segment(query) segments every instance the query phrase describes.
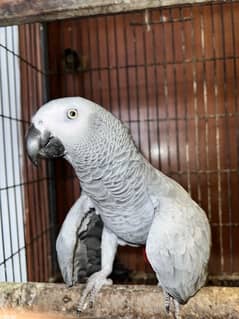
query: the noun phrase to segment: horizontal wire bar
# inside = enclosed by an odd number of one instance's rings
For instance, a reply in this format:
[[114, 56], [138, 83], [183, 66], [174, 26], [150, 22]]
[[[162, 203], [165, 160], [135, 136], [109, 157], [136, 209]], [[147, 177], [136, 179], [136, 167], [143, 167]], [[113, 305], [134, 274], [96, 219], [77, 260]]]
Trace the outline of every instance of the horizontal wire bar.
[[0, 262], [0, 266], [5, 265], [7, 261], [11, 260], [14, 257], [20, 254], [20, 252], [26, 249], [26, 246], [22, 246], [22, 247], [18, 249], [13, 253], [6, 258], [2, 261]]
[[232, 168], [230, 169], [227, 168], [218, 170], [217, 169], [213, 170], [206, 169], [204, 170], [200, 169], [196, 170], [189, 170], [185, 171], [181, 170], [182, 171], [167, 171], [168, 174], [177, 175], [195, 174], [207, 174], [224, 173], [238, 173], [238, 168]]
[[[195, 63], [206, 62], [233, 60], [239, 59], [239, 55], [233, 56], [229, 55], [231, 56], [216, 57], [210, 58], [197, 58], [172, 61], [168, 61], [140, 64], [116, 65], [115, 66], [103, 67], [85, 69], [78, 72], [88, 72], [95, 71], [112, 70], [116, 69], [133, 68], [145, 67], [156, 66], [160, 66], [175, 65]], [[55, 75], [60, 75], [67, 74], [67, 72], [51, 72], [51, 70], [46, 70], [44, 71], [40, 70], [35, 66], [31, 63], [26, 60], [19, 55], [15, 53], [4, 45], [0, 44], [0, 46], [17, 57], [26, 64], [28, 65], [36, 71], [44, 75], [44, 76]]]
[[31, 122], [26, 120], [17, 118], [11, 116], [3, 115], [5, 114], [0, 114], [1, 119], [2, 118], [7, 119], [18, 122], [28, 124], [29, 124], [30, 126]]
[[47, 75], [47, 73], [46, 72], [39, 69], [34, 65], [25, 59], [21, 57], [21, 56], [10, 49], [4, 45], [0, 43], [0, 47], [1, 47], [16, 57], [22, 62], [23, 62], [29, 66], [34, 70], [37, 72], [42, 74], [43, 75]]
[[30, 242], [26, 242], [26, 245], [20, 248], [12, 254], [6, 258], [2, 261], [0, 262], [0, 266], [4, 265], [7, 261], [11, 260], [14, 256], [18, 255], [21, 251], [29, 247], [30, 246], [32, 246], [34, 242], [38, 240], [38, 239], [43, 237], [43, 235], [50, 231], [50, 230], [56, 226], [57, 225], [51, 224], [43, 231], [37, 234], [36, 236], [32, 237]]
[[[122, 69], [133, 68], [139, 68], [160, 66], [177, 65], [187, 64], [194, 63], [213, 62], [218, 61], [235, 60], [239, 59], [239, 55], [233, 56], [229, 55], [231, 56], [211, 58], [198, 58], [170, 61], [157, 62], [149, 63], [130, 64], [120, 65], [116, 65], [104, 67], [97, 67], [81, 70], [77, 73], [84, 73], [98, 71], [106, 71]], [[46, 75], [62, 75], [69, 74], [66, 72], [52, 72], [49, 70]]]
[[37, 183], [44, 181], [49, 181], [53, 179], [51, 178], [50, 178], [46, 176], [46, 177], [41, 178], [34, 180], [27, 181], [22, 183], [15, 184], [0, 188], [0, 191], [4, 191], [9, 189], [13, 189], [15, 188], [24, 186]]
[[204, 120], [213, 119], [224, 118], [229, 117], [233, 118], [234, 117], [239, 117], [239, 112], [232, 113], [230, 112], [228, 113], [222, 113], [203, 115], [196, 114], [192, 116], [176, 117], [164, 117], [160, 118], [146, 119], [126, 120], [122, 121], [125, 123], [133, 123], [146, 122], [171, 121], [176, 121], [195, 120], [195, 118]]

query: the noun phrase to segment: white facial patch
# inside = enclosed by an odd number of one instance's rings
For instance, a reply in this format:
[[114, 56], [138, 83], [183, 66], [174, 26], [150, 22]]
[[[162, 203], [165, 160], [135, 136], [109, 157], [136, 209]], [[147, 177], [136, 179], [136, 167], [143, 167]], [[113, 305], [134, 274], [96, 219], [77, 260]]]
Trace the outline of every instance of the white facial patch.
[[95, 111], [95, 104], [92, 102], [82, 98], [76, 97], [74, 98], [65, 98], [54, 100], [42, 106], [35, 115], [32, 120], [33, 123], [37, 129], [41, 132], [48, 130], [51, 134], [51, 135], [59, 138], [65, 147], [68, 145], [74, 145], [79, 143], [81, 139], [85, 137], [87, 133], [88, 127], [89, 117], [91, 113]]

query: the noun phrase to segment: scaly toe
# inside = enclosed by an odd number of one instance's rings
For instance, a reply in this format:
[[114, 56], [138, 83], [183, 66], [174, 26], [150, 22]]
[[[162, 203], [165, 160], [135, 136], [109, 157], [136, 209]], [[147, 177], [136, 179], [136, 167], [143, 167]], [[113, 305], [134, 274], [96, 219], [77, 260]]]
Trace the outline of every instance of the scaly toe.
[[105, 278], [105, 276], [100, 272], [93, 274], [88, 280], [86, 287], [83, 292], [83, 294], [81, 298], [80, 303], [77, 309], [78, 312], [81, 312], [85, 310], [88, 306], [92, 308], [95, 300], [96, 296], [102, 287], [102, 286], [107, 285], [112, 285], [112, 280], [110, 279]]

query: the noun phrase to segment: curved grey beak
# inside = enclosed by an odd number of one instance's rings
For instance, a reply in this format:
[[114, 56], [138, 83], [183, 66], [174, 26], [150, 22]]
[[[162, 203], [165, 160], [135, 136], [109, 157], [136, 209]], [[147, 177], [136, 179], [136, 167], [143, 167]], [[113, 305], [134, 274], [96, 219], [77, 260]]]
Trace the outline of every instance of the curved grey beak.
[[37, 166], [38, 164], [38, 154], [41, 147], [41, 132], [32, 124], [29, 128], [26, 137], [26, 145], [27, 153], [30, 159], [33, 163], [33, 164]]
[[59, 139], [50, 135], [52, 134], [47, 130], [45, 130], [42, 132], [35, 127], [33, 123], [29, 128], [26, 137], [26, 145], [27, 153], [30, 159], [33, 163], [33, 164], [37, 166], [38, 164], [38, 157], [40, 156], [46, 158], [54, 158], [61, 157], [65, 155], [65, 149], [63, 145]]

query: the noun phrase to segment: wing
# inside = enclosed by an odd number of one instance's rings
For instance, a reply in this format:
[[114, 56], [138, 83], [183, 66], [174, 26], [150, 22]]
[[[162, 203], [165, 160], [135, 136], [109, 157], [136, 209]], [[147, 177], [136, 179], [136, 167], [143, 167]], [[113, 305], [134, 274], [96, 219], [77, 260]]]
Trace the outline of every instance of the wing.
[[[88, 273], [96, 261], [95, 261], [97, 246], [100, 254], [100, 240], [102, 229], [102, 224], [95, 212], [92, 204], [87, 195], [83, 193], [71, 208], [66, 217], [59, 233], [56, 244], [57, 256], [60, 269], [64, 280], [69, 287], [79, 281], [79, 277], [82, 278], [88, 275]], [[92, 234], [95, 233], [95, 240], [92, 241]], [[98, 258], [97, 262], [100, 264], [98, 254]], [[99, 239], [98, 247], [96, 243]], [[87, 237], [88, 232], [91, 236]]]
[[155, 205], [157, 204], [155, 215], [148, 237], [146, 247], [147, 256], [164, 290], [178, 301], [183, 304], [203, 286], [206, 280], [207, 274], [207, 266], [210, 254], [211, 240], [211, 236], [209, 224], [205, 213], [191, 198], [187, 192], [178, 184], [167, 177], [160, 173], [160, 179], [156, 183], [157, 178], [152, 182], [149, 188], [152, 195]]

